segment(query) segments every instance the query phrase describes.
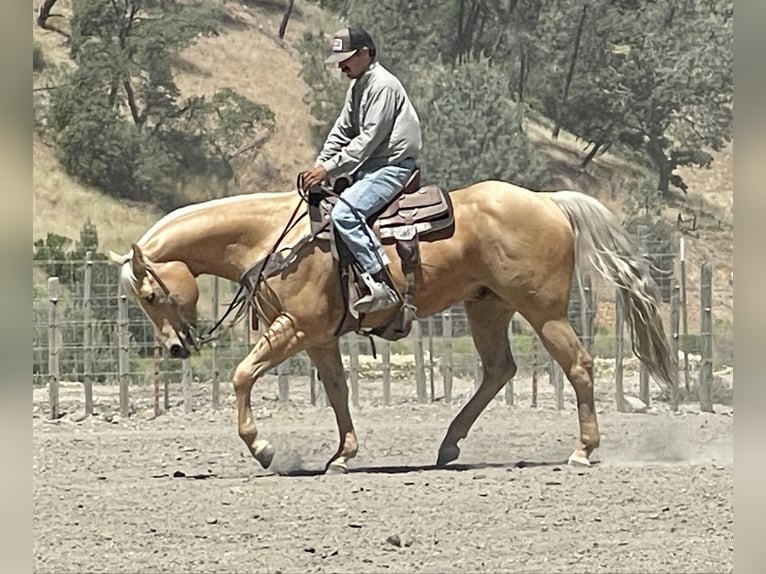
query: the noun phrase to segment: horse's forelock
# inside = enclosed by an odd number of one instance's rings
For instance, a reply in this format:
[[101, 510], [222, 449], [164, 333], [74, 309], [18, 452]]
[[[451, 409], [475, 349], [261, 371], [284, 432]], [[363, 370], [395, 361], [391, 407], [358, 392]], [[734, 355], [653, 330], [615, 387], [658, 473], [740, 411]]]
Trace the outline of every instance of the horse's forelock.
[[140, 286], [140, 282], [133, 269], [132, 262], [129, 260], [123, 264], [120, 269], [120, 281], [125, 292], [138, 297]]

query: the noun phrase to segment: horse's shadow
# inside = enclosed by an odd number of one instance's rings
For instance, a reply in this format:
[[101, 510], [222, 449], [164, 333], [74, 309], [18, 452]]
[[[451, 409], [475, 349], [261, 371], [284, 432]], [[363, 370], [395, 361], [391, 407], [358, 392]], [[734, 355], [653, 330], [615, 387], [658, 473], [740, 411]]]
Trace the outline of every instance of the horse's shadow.
[[[453, 463], [445, 466], [426, 465], [367, 466], [348, 468], [348, 474], [371, 474], [402, 475], [411, 473], [441, 471], [460, 472], [487, 469], [516, 469], [542, 467], [567, 466], [567, 459], [555, 461], [529, 461], [521, 460], [514, 462]], [[282, 472], [275, 471], [274, 474], [284, 477], [312, 477], [325, 475], [325, 467], [321, 468], [303, 468], [287, 470]]]

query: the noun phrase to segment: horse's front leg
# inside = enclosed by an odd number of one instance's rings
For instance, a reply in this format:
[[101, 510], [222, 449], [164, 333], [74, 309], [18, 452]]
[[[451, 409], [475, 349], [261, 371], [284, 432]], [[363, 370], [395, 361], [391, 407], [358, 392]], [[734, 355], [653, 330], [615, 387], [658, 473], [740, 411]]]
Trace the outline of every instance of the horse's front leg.
[[339, 447], [335, 454], [328, 462], [325, 468], [327, 473], [347, 473], [347, 461], [356, 456], [358, 449], [358, 443], [348, 405], [348, 391], [339, 346], [339, 340], [335, 340], [323, 346], [307, 349], [307, 353], [315, 366], [325, 390], [326, 395], [335, 414], [339, 433]]
[[258, 438], [258, 432], [253, 417], [251, 405], [251, 392], [254, 382], [265, 373], [292, 355], [302, 350], [304, 341], [303, 333], [297, 329], [292, 319], [288, 315], [282, 314], [275, 319], [266, 332], [258, 339], [250, 353], [236, 368], [233, 377], [233, 384], [236, 396], [239, 435], [253, 456], [265, 468], [269, 468], [276, 450], [268, 441]]

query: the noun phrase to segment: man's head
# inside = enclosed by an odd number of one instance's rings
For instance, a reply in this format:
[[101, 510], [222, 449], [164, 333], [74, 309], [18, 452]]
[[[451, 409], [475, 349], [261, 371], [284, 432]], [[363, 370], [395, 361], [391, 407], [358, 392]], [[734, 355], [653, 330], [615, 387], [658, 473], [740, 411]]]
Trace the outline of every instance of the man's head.
[[351, 79], [359, 78], [364, 73], [376, 56], [375, 44], [367, 31], [359, 27], [349, 27], [338, 31], [334, 36], [331, 45], [332, 54], [325, 60], [325, 64], [333, 64], [337, 63], [339, 68]]

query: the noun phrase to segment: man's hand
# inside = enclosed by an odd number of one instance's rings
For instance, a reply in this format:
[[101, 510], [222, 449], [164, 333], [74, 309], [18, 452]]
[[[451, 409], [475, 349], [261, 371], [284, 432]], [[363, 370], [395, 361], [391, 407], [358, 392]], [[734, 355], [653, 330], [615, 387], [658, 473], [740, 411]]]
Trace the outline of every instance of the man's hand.
[[322, 165], [316, 166], [309, 170], [302, 173], [302, 180], [304, 189], [310, 189], [324, 181], [327, 176], [327, 171]]

